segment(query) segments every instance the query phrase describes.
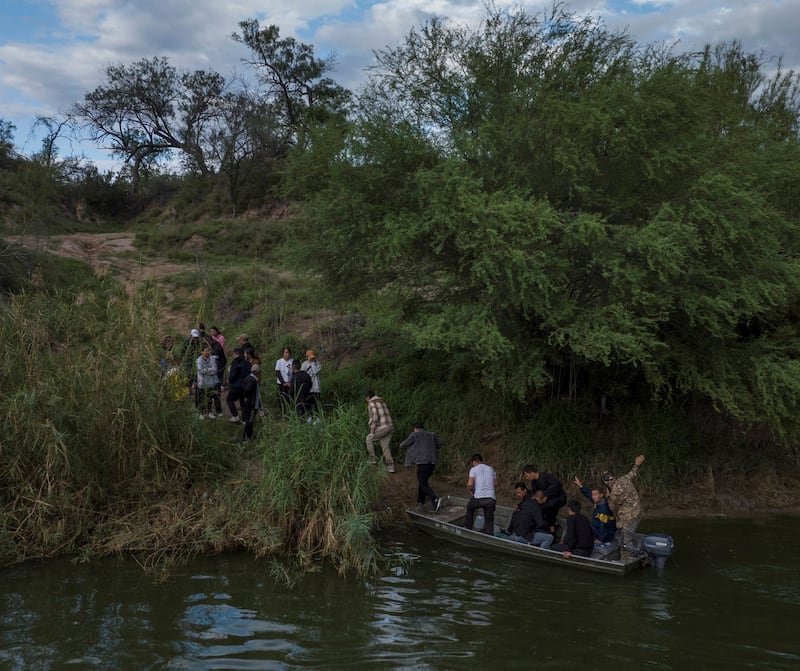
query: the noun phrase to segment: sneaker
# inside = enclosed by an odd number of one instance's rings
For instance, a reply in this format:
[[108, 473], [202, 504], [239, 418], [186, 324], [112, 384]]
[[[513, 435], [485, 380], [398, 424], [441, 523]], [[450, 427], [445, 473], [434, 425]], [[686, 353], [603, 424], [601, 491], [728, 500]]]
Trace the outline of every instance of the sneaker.
[[212, 412], [213, 413], [209, 413], [208, 416], [209, 419], [216, 419], [216, 414]]
[[396, 472], [394, 464], [390, 464], [386, 466], [386, 471], [389, 473], [394, 473]]
[[202, 414], [199, 414], [199, 420], [204, 420], [205, 418], [206, 417]]
[[240, 421], [238, 415], [233, 415], [228, 421], [231, 423], [236, 423]]
[[435, 506], [435, 512], [439, 512], [442, 506], [442, 501], [441, 497], [440, 497], [436, 499]]

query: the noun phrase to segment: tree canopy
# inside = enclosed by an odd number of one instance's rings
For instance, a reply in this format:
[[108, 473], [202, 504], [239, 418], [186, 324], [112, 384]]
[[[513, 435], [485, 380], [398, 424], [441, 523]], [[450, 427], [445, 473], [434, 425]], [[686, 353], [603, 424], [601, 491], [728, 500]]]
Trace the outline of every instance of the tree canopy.
[[224, 78], [220, 74], [201, 71], [181, 71], [171, 65], [166, 57], [155, 57], [150, 59], [143, 59], [130, 65], [109, 65], [106, 69], [106, 83], [86, 95], [83, 103], [76, 104], [72, 114], [84, 121], [89, 129], [92, 139], [106, 146], [130, 164], [134, 182], [138, 181], [141, 168], [177, 150], [195, 168], [204, 174], [209, 171], [206, 154], [207, 133], [219, 115], [219, 108], [225, 86]]
[[261, 87], [259, 95], [283, 128], [285, 141], [294, 144], [308, 133], [310, 128], [345, 110], [351, 94], [326, 74], [333, 69], [333, 60], [315, 57], [313, 46], [296, 41], [293, 37], [281, 38], [279, 26], [272, 25], [262, 28], [256, 19], [248, 19], [240, 23], [241, 32], [233, 35], [234, 40], [248, 47], [250, 54], [243, 60], [253, 68]]
[[800, 183], [797, 75], [780, 69], [767, 76], [763, 57], [746, 53], [737, 42], [679, 55], [660, 45], [638, 45], [626, 33], [609, 31], [597, 18], [577, 19], [559, 8], [546, 15], [490, 9], [480, 28], [471, 29], [437, 18], [412, 31], [401, 45], [380, 52], [351, 126], [325, 129], [306, 153], [293, 156], [292, 186], [306, 201], [308, 263], [352, 295], [378, 291], [419, 348], [466, 353], [488, 386], [524, 397], [542, 390], [563, 366], [575, 372], [569, 392], [615, 396], [645, 393], [666, 400], [702, 394], [719, 408], [746, 422], [766, 421], [778, 431], [796, 429], [793, 410], [800, 398], [796, 297], [800, 288], [797, 206]]

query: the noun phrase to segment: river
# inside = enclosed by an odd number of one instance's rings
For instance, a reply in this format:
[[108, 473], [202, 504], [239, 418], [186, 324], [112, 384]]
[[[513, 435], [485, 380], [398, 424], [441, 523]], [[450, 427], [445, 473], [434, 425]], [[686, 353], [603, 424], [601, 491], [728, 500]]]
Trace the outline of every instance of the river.
[[370, 669], [652, 669], [800, 669], [800, 518], [766, 518], [752, 519], [688, 519], [645, 521], [643, 528], [673, 535], [677, 552], [660, 576], [651, 568], [623, 578], [586, 574], [559, 567], [544, 567], [446, 544], [404, 527], [385, 531], [383, 546], [389, 563], [380, 576], [369, 580], [340, 577], [322, 568], [288, 583], [279, 566], [244, 555], [200, 559], [174, 573], [167, 582], [157, 583], [132, 560], [101, 560], [79, 565], [66, 560], [35, 562], [2, 570], [0, 641], [0, 669], [48, 670], [53, 669]]

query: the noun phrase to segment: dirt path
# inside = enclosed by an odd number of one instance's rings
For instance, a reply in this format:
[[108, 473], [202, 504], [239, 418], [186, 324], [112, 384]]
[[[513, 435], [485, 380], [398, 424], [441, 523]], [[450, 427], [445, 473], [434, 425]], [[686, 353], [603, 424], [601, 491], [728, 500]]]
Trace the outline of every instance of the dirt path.
[[78, 259], [90, 265], [98, 276], [117, 275], [129, 291], [140, 282], [162, 278], [189, 269], [188, 264], [182, 264], [155, 258], [143, 259], [134, 245], [134, 235], [130, 233], [75, 233], [44, 238], [32, 237], [24, 238], [22, 242], [24, 246], [50, 252], [62, 257]]
[[[151, 281], [158, 282], [168, 277], [192, 269], [191, 265], [167, 260], [156, 257], [143, 257], [134, 244], [135, 234], [124, 232], [114, 233], [77, 233], [44, 237], [31, 236], [9, 240], [33, 250], [44, 251], [63, 257], [83, 261], [92, 268], [98, 277], [112, 276], [119, 280], [130, 295], [140, 283]], [[186, 318], [184, 314], [171, 312], [163, 306], [162, 321], [166, 327], [181, 328], [185, 326]]]

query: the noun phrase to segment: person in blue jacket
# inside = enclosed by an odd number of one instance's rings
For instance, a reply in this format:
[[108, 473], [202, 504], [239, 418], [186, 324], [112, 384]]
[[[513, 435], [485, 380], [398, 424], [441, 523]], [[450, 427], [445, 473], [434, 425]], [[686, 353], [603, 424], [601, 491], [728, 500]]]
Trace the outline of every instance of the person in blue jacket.
[[591, 523], [591, 527], [595, 542], [597, 552], [604, 556], [615, 549], [616, 522], [614, 513], [610, 508], [605, 495], [601, 489], [588, 489], [576, 475], [574, 481], [582, 493], [594, 506], [593, 517]]

